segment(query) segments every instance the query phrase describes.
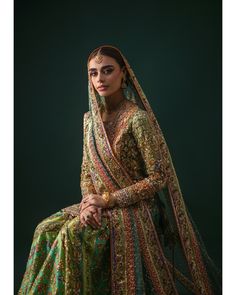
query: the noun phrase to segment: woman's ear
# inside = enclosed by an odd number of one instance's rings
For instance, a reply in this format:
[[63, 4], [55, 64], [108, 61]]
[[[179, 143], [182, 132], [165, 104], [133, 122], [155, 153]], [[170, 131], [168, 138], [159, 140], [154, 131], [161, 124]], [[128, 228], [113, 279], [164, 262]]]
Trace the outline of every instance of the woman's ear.
[[127, 71], [125, 66], [123, 66], [122, 69], [122, 71], [124, 75], [124, 79], [126, 79]]

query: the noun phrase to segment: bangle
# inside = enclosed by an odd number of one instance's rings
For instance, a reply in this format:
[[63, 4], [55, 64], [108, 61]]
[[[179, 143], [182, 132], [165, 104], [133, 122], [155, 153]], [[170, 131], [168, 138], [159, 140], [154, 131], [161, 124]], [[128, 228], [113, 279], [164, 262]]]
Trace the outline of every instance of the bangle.
[[102, 195], [102, 199], [105, 201], [106, 205], [107, 206], [108, 206], [110, 199], [110, 193], [108, 192], [104, 192]]

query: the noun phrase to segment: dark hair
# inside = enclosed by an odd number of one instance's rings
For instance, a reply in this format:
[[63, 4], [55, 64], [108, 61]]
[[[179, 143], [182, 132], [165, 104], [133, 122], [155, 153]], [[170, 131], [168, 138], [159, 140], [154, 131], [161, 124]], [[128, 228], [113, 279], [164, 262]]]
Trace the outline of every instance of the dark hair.
[[114, 58], [118, 64], [119, 64], [122, 69], [125, 65], [124, 61], [119, 51], [117, 50], [113, 47], [106, 46], [102, 46], [100, 47], [95, 49], [90, 55], [88, 59], [88, 62], [97, 55], [98, 51], [102, 55], [108, 56]]

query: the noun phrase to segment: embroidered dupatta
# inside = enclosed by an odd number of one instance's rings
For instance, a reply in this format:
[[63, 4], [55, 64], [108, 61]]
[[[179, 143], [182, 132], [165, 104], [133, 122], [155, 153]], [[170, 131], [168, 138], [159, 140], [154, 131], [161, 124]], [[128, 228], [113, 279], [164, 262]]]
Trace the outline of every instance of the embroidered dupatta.
[[[123, 295], [144, 294], [144, 283], [142, 271], [142, 265], [144, 264], [155, 293], [160, 295], [171, 294], [180, 294], [178, 290], [176, 280], [180, 282], [191, 294], [202, 295], [218, 294], [219, 275], [207, 253], [199, 234], [185, 205], [169, 150], [160, 127], [146, 97], [127, 60], [117, 48], [109, 45], [104, 45], [112, 47], [119, 51], [124, 61], [127, 72], [127, 81], [126, 97], [136, 103], [141, 108], [146, 111], [159, 147], [159, 159], [164, 167], [168, 179], [166, 188], [159, 193], [158, 200], [162, 197], [162, 204], [169, 209], [164, 213], [168, 216], [170, 226], [175, 232], [177, 237], [175, 247], [182, 253], [181, 259], [186, 262], [186, 269], [177, 266], [168, 257], [167, 251], [158, 235], [149, 209], [145, 200], [141, 201], [134, 205], [123, 208], [116, 207], [111, 210], [110, 223], [111, 260], [112, 280], [112, 295]], [[89, 76], [88, 78], [89, 106], [92, 125], [89, 131], [89, 156], [106, 189], [111, 193], [134, 184], [132, 180], [113, 152], [106, 133], [100, 113], [100, 106], [102, 99], [95, 91]]]

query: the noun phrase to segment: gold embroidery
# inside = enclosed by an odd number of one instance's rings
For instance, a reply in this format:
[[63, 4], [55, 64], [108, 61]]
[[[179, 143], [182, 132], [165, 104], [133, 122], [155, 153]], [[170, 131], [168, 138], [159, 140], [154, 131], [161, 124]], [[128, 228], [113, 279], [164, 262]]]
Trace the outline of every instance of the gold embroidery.
[[88, 125], [89, 119], [88, 121], [89, 113], [88, 111], [84, 116], [84, 135], [83, 152], [83, 156], [81, 168], [80, 183], [80, 184], [82, 195], [83, 196], [90, 193], [96, 193], [91, 176], [90, 171], [88, 156], [86, 140], [87, 140], [88, 129]]
[[145, 111], [138, 109], [130, 119], [128, 123], [129, 129], [122, 129], [123, 135], [119, 134], [121, 139], [119, 143], [120, 147], [118, 156], [126, 168], [130, 174], [136, 178], [136, 183], [112, 193], [112, 195], [116, 200], [116, 204], [120, 207], [125, 207], [133, 204], [141, 200], [151, 198], [166, 185], [166, 176], [159, 152], [157, 143]]

